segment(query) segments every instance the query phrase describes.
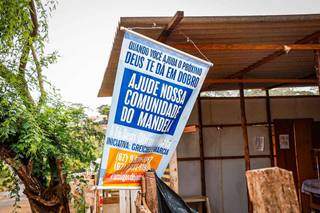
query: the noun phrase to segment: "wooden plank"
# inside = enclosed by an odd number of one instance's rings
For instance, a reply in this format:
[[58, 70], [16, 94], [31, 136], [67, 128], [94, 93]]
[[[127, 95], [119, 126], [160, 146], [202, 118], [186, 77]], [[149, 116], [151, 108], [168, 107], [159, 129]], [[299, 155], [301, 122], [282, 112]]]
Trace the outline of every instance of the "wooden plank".
[[199, 134], [199, 139], [200, 157], [200, 163], [201, 181], [201, 193], [202, 195], [206, 195], [206, 184], [205, 173], [204, 156], [204, 152], [203, 135], [203, 129], [202, 124], [203, 126], [202, 119], [202, 111], [201, 100], [199, 97], [197, 98], [198, 110]]
[[253, 204], [253, 212], [259, 213], [276, 212], [285, 212], [300, 213], [299, 205], [295, 189], [292, 172], [282, 169], [274, 167], [276, 168], [270, 168], [246, 171], [247, 182], [250, 199]]
[[[221, 160], [238, 159], [243, 159], [244, 157], [244, 155], [240, 155], [238, 156], [208, 156], [204, 157], [204, 160]], [[200, 159], [200, 157], [185, 157], [183, 158], [179, 158], [176, 160], [181, 161], [199, 161]], [[271, 158], [271, 155], [250, 155], [250, 158]]]
[[[203, 125], [203, 128], [222, 127], [220, 128], [229, 127], [240, 127], [243, 125], [240, 123], [236, 123], [232, 124], [207, 124]], [[268, 122], [250, 122], [252, 123], [247, 123], [247, 126], [267, 126], [268, 124]]]
[[151, 211], [153, 213], [157, 213], [159, 212], [158, 205], [157, 188], [156, 184], [155, 173], [153, 172], [146, 172], [145, 174], [146, 192], [146, 203], [148, 207]]
[[[288, 85], [290, 85], [290, 83], [281, 83], [271, 86], [265, 88], [265, 90], [269, 90], [275, 88], [282, 87]], [[298, 79], [307, 79], [314, 78], [315, 76], [315, 74], [313, 73], [311, 74], [309, 74], [301, 78]]]
[[246, 171], [249, 170], [250, 170], [250, 158], [249, 147], [249, 143], [247, 127], [247, 121], [245, 107], [245, 101], [243, 84], [240, 84], [240, 91], [239, 89], [240, 95], [240, 101], [241, 119], [241, 124], [243, 135], [244, 150], [245, 166]]
[[[239, 71], [226, 77], [227, 78], [235, 78], [240, 77], [249, 72], [275, 59], [284, 54], [286, 54], [286, 51], [284, 50], [278, 50], [267, 56], [262, 58], [254, 63], [243, 69], [242, 69]], [[301, 44], [310, 42], [316, 39], [320, 36], [320, 31], [317, 31], [301, 39], [296, 41], [295, 44]]]
[[268, 125], [268, 131], [269, 145], [269, 149], [271, 157], [270, 160], [271, 166], [274, 166], [274, 149], [272, 137], [272, 121], [271, 114], [272, 116], [271, 110], [271, 106], [270, 99], [269, 90], [266, 90], [266, 113]]
[[179, 193], [178, 178], [178, 172], [177, 155], [177, 151], [175, 151], [172, 156], [171, 160], [169, 164], [170, 176], [170, 188], [173, 190], [178, 194]]
[[[245, 107], [245, 101], [243, 84], [242, 83], [238, 86], [240, 86], [240, 91], [239, 89], [240, 95], [240, 101], [241, 119], [241, 124], [243, 136], [244, 153], [245, 165], [245, 169], [246, 171], [250, 170], [250, 158], [249, 147], [249, 143], [247, 127], [247, 123]], [[247, 199], [248, 201], [248, 212], [251, 213], [252, 211], [252, 205], [249, 199]], [[247, 194], [248, 196], [248, 193]]]
[[120, 212], [123, 213], [131, 213], [130, 210], [131, 212], [130, 205], [131, 207], [130, 191], [131, 190], [119, 190], [119, 195], [120, 203], [119, 201], [120, 207]]
[[135, 201], [137, 197], [137, 195], [139, 190], [130, 190], [130, 199], [131, 213], [136, 213], [137, 211], [135, 203]]
[[273, 79], [206, 79], [204, 83], [205, 84], [216, 84], [235, 83], [276, 83], [295, 84], [318, 84], [318, 79], [277, 79], [271, 78]]
[[183, 18], [184, 16], [184, 12], [182, 11], [177, 11], [173, 18], [171, 20], [163, 31], [162, 31], [157, 40], [161, 42], [165, 43], [168, 38], [172, 32], [173, 32], [175, 28], [180, 22]]
[[294, 137], [295, 151], [295, 155], [297, 171], [297, 187], [299, 190], [298, 196], [299, 194], [301, 204], [302, 212], [310, 212], [309, 204], [310, 200], [309, 201], [309, 196], [305, 194], [300, 192], [302, 184], [304, 180], [317, 178], [313, 169], [312, 146], [312, 135], [313, 119], [295, 119], [293, 126]]
[[[225, 50], [227, 51], [232, 50], [282, 50], [286, 51], [297, 50], [320, 50], [320, 44], [219, 44], [203, 43], [199, 43], [201, 44], [197, 44], [197, 47], [202, 50], [200, 51]], [[194, 50], [194, 46], [191, 44], [188, 43], [184, 44], [168, 44], [173, 47], [184, 51], [189, 50]]]
[[315, 52], [315, 70], [318, 82], [317, 83], [320, 89], [320, 51], [318, 50], [316, 51]]
[[[270, 99], [284, 99], [305, 98], [320, 98], [320, 95], [306, 95], [292, 96], [284, 95], [282, 96], [270, 96]], [[201, 100], [230, 100], [239, 99], [241, 98], [237, 96], [231, 97], [217, 97], [211, 96], [213, 97], [200, 97]], [[245, 98], [248, 99], [264, 99], [267, 97], [263, 96], [249, 96]]]

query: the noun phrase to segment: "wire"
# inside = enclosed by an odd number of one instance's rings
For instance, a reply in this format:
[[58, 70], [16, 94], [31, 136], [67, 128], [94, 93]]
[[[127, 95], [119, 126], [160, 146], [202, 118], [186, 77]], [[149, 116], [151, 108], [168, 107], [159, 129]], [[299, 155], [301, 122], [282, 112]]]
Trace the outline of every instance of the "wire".
[[149, 27], [128, 27], [126, 28], [132, 30], [137, 29], [150, 30], [159, 29], [163, 29], [166, 27], [157, 26], [156, 22], [155, 24], [154, 22], [153, 25]]
[[184, 32], [179, 31], [180, 34], [184, 36], [187, 40], [187, 43], [191, 43], [202, 56], [202, 57], [206, 59], [206, 61], [210, 62], [211, 63], [213, 62], [211, 61], [210, 61], [206, 55], [201, 51], [192, 39], [183, 33]]
[[[212, 63], [211, 59], [210, 61], [209, 59], [198, 47], [193, 40], [182, 32], [181, 31], [177, 31], [186, 38], [186, 42], [189, 43], [191, 43], [204, 59], [209, 62]], [[157, 26], [157, 24], [156, 23], [152, 23], [154, 24], [150, 27], [127, 27], [127, 29], [132, 30], [139, 29], [148, 30], [161, 29], [165, 29], [165, 27]]]

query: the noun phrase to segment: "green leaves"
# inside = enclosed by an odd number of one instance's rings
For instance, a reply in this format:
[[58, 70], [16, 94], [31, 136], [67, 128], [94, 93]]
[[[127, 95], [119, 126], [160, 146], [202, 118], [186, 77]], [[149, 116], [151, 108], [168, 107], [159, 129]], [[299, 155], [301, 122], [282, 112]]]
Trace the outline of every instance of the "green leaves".
[[[88, 118], [84, 111], [84, 107], [80, 105], [69, 105], [62, 102], [59, 97], [42, 75], [42, 68], [46, 67], [57, 60], [57, 52], [45, 54], [45, 46], [48, 34], [48, 19], [57, 2], [53, 0], [42, 1], [38, 0], [1, 0], [0, 5], [0, 146], [4, 146], [16, 154], [16, 161], [26, 166], [32, 161], [32, 175], [42, 181], [45, 186], [49, 183], [51, 173], [48, 159], [61, 159], [64, 163], [64, 172], [76, 172], [88, 167], [89, 163], [97, 158], [102, 145], [103, 134], [98, 125]], [[40, 98], [44, 97], [40, 104]]]

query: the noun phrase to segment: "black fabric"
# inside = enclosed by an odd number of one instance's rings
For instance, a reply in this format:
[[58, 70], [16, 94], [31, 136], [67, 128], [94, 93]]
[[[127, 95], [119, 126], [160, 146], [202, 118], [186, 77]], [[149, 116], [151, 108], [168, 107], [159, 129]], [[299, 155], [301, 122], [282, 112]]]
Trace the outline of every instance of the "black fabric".
[[158, 202], [159, 212], [162, 213], [196, 213], [196, 211], [192, 209], [183, 201], [181, 197], [177, 194], [169, 187], [156, 175], [156, 179], [158, 198]]

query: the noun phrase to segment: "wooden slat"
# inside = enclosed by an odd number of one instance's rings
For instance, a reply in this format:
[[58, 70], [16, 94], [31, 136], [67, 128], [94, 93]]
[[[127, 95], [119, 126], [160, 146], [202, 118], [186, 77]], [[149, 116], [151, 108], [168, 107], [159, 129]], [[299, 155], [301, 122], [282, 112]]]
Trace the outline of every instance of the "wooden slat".
[[318, 50], [316, 51], [315, 52], [315, 70], [318, 82], [317, 82], [320, 89], [320, 51]]
[[[230, 44], [197, 44], [197, 47], [202, 50], [200, 51], [222, 50], [282, 50], [286, 51], [295, 50], [320, 50], [320, 44], [282, 44]], [[191, 44], [188, 43], [184, 44], [172, 44], [171, 46], [175, 48], [183, 50], [183, 51], [188, 50], [194, 50], [194, 46]]]
[[[265, 90], [269, 90], [275, 88], [285, 86], [291, 84], [289, 83], [283, 83], [285, 82], [281, 83], [271, 86], [265, 88]], [[302, 79], [300, 80], [312, 78], [316, 75], [313, 73], [311, 74], [309, 74], [301, 78], [298, 79]], [[318, 82], [314, 83], [317, 84], [317, 83]]]
[[130, 198], [130, 190], [119, 190], [119, 199], [120, 199], [119, 203], [120, 207], [119, 205], [120, 211], [122, 213], [130, 213], [130, 207], [131, 203]]
[[200, 167], [201, 185], [201, 193], [202, 195], [206, 195], [206, 183], [205, 170], [204, 153], [203, 133], [203, 129], [202, 124], [203, 126], [202, 119], [202, 106], [200, 96], [197, 99], [198, 115], [199, 133], [199, 137], [200, 161]]
[[269, 90], [266, 90], [266, 100], [265, 98], [266, 106], [266, 112], [268, 127], [268, 139], [269, 143], [270, 159], [271, 166], [274, 166], [274, 150], [272, 136], [272, 117], [271, 106], [270, 99]]
[[207, 84], [216, 84], [235, 83], [273, 83], [298, 84], [317, 84], [319, 80], [315, 79], [276, 79], [272, 78], [274, 79], [206, 79], [204, 83]]
[[[223, 160], [238, 159], [242, 159], [245, 157], [242, 155], [238, 155], [240, 156], [208, 156], [204, 157], [204, 160]], [[182, 158], [178, 158], [178, 161], [199, 161], [200, 159], [200, 157], [186, 157]], [[270, 155], [250, 155], [250, 158], [269, 158], [272, 156]]]

